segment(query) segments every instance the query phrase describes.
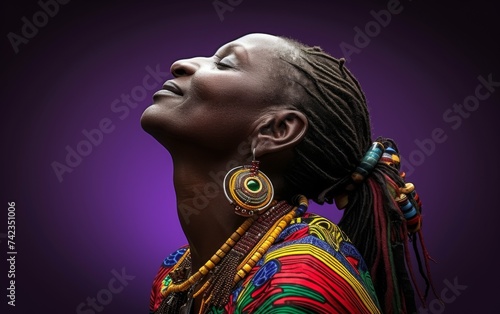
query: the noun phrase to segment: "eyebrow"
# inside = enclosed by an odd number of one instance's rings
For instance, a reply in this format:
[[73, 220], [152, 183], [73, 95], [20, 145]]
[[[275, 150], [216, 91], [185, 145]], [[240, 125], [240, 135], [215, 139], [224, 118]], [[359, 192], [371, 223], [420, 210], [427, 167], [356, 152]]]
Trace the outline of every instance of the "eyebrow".
[[248, 53], [246, 49], [245, 49], [243, 45], [236, 43], [231, 43], [226, 46], [222, 47], [224, 48], [218, 51], [224, 52], [228, 50], [232, 50], [239, 56], [243, 57], [246, 60], [244, 61], [248, 60]]

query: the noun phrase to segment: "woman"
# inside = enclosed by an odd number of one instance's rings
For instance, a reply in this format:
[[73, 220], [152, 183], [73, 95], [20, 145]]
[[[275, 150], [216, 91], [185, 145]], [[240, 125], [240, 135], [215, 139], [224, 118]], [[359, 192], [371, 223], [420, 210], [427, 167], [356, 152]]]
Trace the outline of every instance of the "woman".
[[[174, 183], [180, 222], [189, 244], [165, 259], [153, 283], [150, 313], [395, 313], [416, 311], [412, 286], [406, 266], [409, 261], [407, 246], [408, 238], [420, 233], [420, 206], [412, 185], [404, 183], [400, 174], [397, 148], [391, 140], [381, 138], [372, 144], [366, 100], [358, 82], [344, 66], [344, 61], [335, 59], [316, 47], [308, 47], [289, 39], [263, 34], [250, 34], [222, 46], [214, 56], [179, 60], [170, 67], [173, 77], [153, 97], [154, 103], [143, 113], [141, 125], [171, 153], [174, 167]], [[307, 212], [308, 198], [322, 204], [336, 202], [338, 208], [346, 208], [338, 227], [324, 218]], [[201, 192], [207, 201], [200, 202]]]

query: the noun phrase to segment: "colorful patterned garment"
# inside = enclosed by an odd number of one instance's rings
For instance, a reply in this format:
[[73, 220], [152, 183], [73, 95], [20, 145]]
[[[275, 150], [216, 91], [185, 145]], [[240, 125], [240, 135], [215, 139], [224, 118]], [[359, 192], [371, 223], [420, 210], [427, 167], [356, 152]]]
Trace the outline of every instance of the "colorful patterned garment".
[[[368, 269], [360, 255], [339, 227], [321, 216], [306, 213], [303, 217], [296, 218], [282, 232], [268, 251], [242, 282], [234, 288], [228, 304], [222, 309], [211, 308], [208, 313], [284, 313], [288, 314], [299, 313], [381, 313]], [[187, 246], [178, 250], [165, 259], [154, 281], [150, 301], [150, 313], [155, 313], [163, 299], [161, 293], [171, 282], [169, 274], [177, 262], [187, 251]]]

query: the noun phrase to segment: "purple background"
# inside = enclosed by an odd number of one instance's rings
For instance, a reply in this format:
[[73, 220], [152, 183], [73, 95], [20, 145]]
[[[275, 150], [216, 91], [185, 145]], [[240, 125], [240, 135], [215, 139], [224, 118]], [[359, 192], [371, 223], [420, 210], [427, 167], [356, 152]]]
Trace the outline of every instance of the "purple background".
[[[76, 313], [77, 306], [107, 287], [113, 268], [136, 277], [102, 309], [102, 313], [147, 313], [150, 284], [160, 263], [166, 255], [185, 242], [177, 220], [171, 177], [171, 161], [167, 152], [139, 126], [139, 116], [150, 103], [153, 91], [123, 120], [111, 108], [111, 103], [142, 83], [148, 66], [166, 71], [174, 60], [199, 55], [212, 55], [220, 45], [249, 32], [265, 32], [293, 37], [311, 45], [319, 45], [337, 57], [343, 56], [339, 46], [343, 42], [353, 45], [355, 27], [364, 28], [373, 18], [369, 11], [386, 9], [388, 1], [348, 3], [342, 0], [327, 4], [316, 0], [271, 2], [246, 0], [225, 13], [221, 22], [210, 0], [171, 4], [166, 1], [109, 1], [105, 4], [91, 4], [76, 0], [60, 6], [58, 13], [15, 53], [6, 37], [9, 32], [21, 33], [22, 17], [30, 19], [41, 7], [34, 1], [21, 1], [2, 5], [2, 152], [0, 233], [6, 233], [7, 201], [16, 201], [16, 308], [6, 307], [6, 239], [1, 237], [0, 308], [2, 313], [26, 313], [30, 311], [49, 313]], [[455, 300], [444, 307], [446, 313], [491, 312], [500, 291], [496, 284], [500, 280], [492, 253], [498, 246], [494, 234], [499, 216], [495, 198], [499, 169], [495, 157], [500, 87], [454, 130], [443, 119], [444, 112], [474, 93], [480, 75], [500, 82], [500, 68], [497, 60], [499, 31], [496, 10], [484, 1], [474, 1], [474, 7], [410, 0], [400, 2], [403, 10], [392, 19], [348, 65], [360, 81], [367, 95], [372, 116], [374, 136], [382, 135], [396, 138], [406, 159], [414, 158], [418, 147], [414, 140], [428, 139], [435, 128], [441, 128], [448, 138], [419, 164], [407, 179], [414, 183], [424, 202], [426, 243], [437, 264], [431, 265], [438, 293], [446, 287], [443, 281], [458, 278], [458, 284], [467, 286]], [[51, 167], [53, 161], [64, 163], [67, 144], [74, 149], [84, 138], [82, 131], [96, 128], [102, 118], [109, 118], [115, 127], [88, 156], [59, 182]], [[312, 206], [312, 210], [338, 221], [341, 213], [333, 207]]]

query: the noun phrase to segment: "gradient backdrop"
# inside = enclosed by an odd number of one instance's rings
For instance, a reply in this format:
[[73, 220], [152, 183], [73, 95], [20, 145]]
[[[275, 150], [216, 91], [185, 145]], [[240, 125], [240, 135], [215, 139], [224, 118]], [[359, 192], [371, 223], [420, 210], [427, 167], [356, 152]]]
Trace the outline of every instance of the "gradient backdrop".
[[[499, 167], [496, 161], [500, 84], [480, 89], [483, 100], [473, 102], [479, 76], [500, 82], [498, 38], [499, 30], [497, 9], [481, 0], [465, 5], [439, 3], [427, 0], [352, 2], [342, 1], [218, 1], [232, 6], [220, 16], [212, 1], [109, 1], [99, 4], [76, 0], [50, 8], [52, 17], [42, 14], [40, 5], [35, 0], [2, 3], [2, 80], [1, 127], [2, 133], [0, 237], [0, 313], [95, 313], [86, 303], [88, 297], [101, 299], [100, 313], [147, 313], [150, 284], [160, 263], [166, 255], [185, 242], [177, 220], [169, 154], [140, 128], [139, 118], [157, 88], [150, 87], [169, 78], [165, 73], [142, 82], [153, 68], [167, 73], [171, 63], [180, 58], [212, 55], [220, 45], [250, 32], [265, 32], [292, 37], [311, 45], [318, 45], [338, 57], [345, 55], [340, 46], [362, 47], [351, 55], [348, 66], [359, 79], [366, 93], [372, 115], [374, 136], [383, 135], [396, 139], [407, 162], [406, 170], [424, 202], [425, 235], [428, 248], [437, 263], [431, 266], [438, 293], [448, 288], [446, 282], [457, 282], [462, 288], [454, 293], [447, 290], [447, 304], [432, 303], [431, 313], [492, 313], [500, 291], [497, 284], [500, 279], [495, 257], [499, 246], [495, 236], [499, 218], [497, 200]], [[16, 202], [16, 307], [7, 306], [7, 214], [9, 201]], [[83, 150], [87, 154], [59, 179], [51, 166], [53, 162], [66, 163], [67, 148]], [[387, 10], [388, 5], [395, 5], [397, 12], [385, 26], [375, 26], [372, 11]], [[83, 143], [85, 130], [90, 132], [106, 122], [108, 132], [90, 148]], [[312, 206], [312, 210], [338, 221], [341, 213], [333, 207]], [[22, 36], [27, 35], [14, 51], [8, 36], [10, 32]], [[367, 28], [372, 37], [363, 43], [356, 36], [356, 30]], [[453, 112], [455, 104], [462, 104], [465, 99], [469, 107], [462, 112]], [[112, 279], [123, 270], [128, 277], [122, 282]], [[40, 27], [23, 26], [34, 18]], [[128, 108], [121, 95], [131, 95]], [[433, 132], [440, 135], [430, 144]]]

